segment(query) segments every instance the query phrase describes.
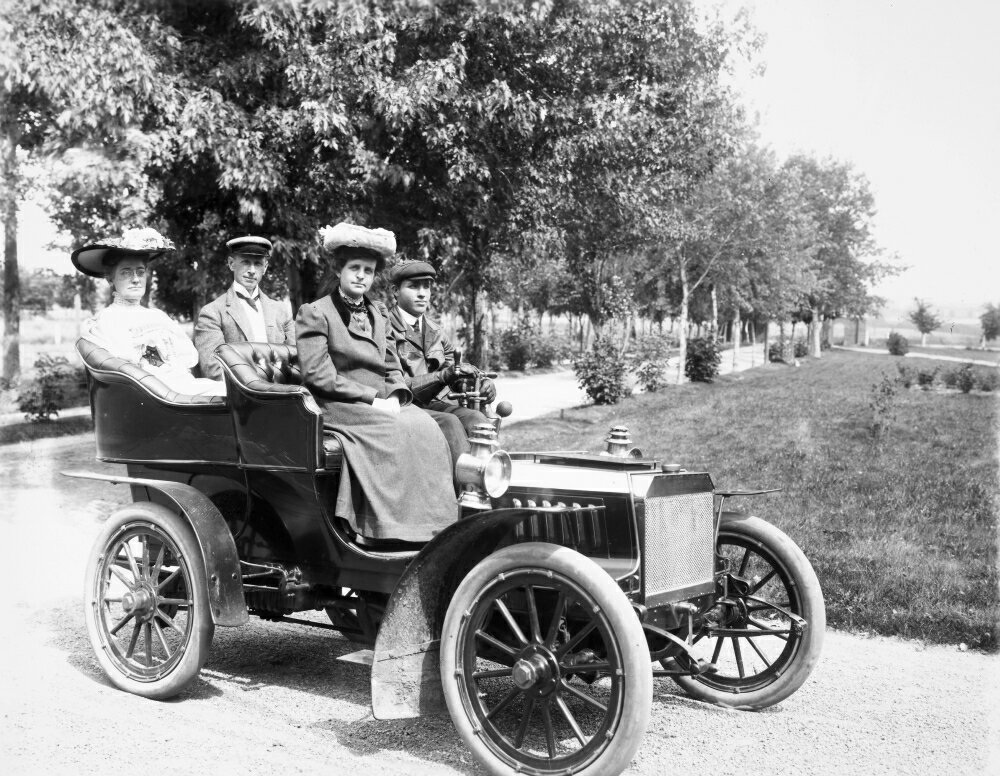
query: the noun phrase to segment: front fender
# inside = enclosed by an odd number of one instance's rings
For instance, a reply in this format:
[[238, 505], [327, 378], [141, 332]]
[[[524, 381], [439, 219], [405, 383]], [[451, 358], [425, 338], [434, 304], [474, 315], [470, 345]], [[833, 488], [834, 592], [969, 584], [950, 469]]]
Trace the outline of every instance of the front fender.
[[243, 592], [239, 559], [232, 535], [222, 515], [207, 497], [195, 488], [183, 483], [135, 477], [108, 475], [79, 471], [65, 471], [64, 476], [104, 481], [114, 484], [136, 485], [157, 490], [168, 498], [192, 527], [200, 548], [208, 585], [210, 609], [213, 621], [218, 626], [239, 626], [247, 623], [249, 618]]
[[406, 568], [389, 600], [375, 644], [371, 679], [373, 716], [378, 719], [407, 718], [446, 711], [440, 678], [439, 659], [440, 636], [444, 618], [454, 590], [469, 571], [496, 548], [497, 543], [518, 524], [536, 513], [538, 509], [498, 509], [463, 519], [449, 527], [428, 543]]

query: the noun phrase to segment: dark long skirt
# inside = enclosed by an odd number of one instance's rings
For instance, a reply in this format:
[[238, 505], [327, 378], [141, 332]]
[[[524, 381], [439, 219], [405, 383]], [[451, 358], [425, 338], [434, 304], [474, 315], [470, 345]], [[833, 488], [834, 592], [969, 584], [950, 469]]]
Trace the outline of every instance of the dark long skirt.
[[354, 530], [364, 537], [418, 542], [425, 541], [458, 519], [458, 508], [455, 494], [449, 447], [438, 427], [428, 414], [413, 406], [403, 407], [399, 415], [391, 415], [374, 410], [370, 405], [358, 403], [332, 403], [324, 410], [324, 427], [342, 441], [344, 461], [338, 492], [335, 515], [348, 521]]

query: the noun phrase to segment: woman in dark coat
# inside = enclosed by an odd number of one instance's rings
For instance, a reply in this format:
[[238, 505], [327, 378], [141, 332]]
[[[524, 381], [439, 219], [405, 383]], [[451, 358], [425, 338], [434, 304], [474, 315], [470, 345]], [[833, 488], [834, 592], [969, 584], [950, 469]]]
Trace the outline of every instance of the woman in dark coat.
[[412, 396], [405, 382], [392, 341], [386, 306], [364, 296], [387, 257], [396, 251], [393, 233], [342, 224], [323, 229], [325, 247], [332, 248], [338, 285], [328, 296], [301, 307], [296, 318], [296, 339], [302, 379], [324, 412], [324, 424], [343, 444], [344, 459], [335, 512], [363, 537], [423, 542], [458, 519], [449, 446], [432, 417], [410, 404]]

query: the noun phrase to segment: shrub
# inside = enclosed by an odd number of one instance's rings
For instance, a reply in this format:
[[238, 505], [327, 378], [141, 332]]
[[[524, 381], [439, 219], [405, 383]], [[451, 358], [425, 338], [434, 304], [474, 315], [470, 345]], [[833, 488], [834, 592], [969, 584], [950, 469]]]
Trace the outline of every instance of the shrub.
[[64, 356], [52, 356], [43, 352], [34, 363], [36, 377], [21, 390], [18, 401], [18, 408], [25, 413], [25, 418], [34, 422], [49, 422], [64, 406], [68, 384], [74, 380], [74, 370]]
[[979, 389], [988, 392], [992, 392], [996, 390], [1000, 379], [995, 369], [991, 369], [981, 374], [979, 381]]
[[959, 379], [960, 370], [947, 370], [942, 375], [942, 381], [945, 387], [950, 388], [957, 388]]
[[768, 361], [774, 363], [783, 363], [782, 350], [782, 342], [772, 342], [768, 348]]
[[533, 335], [532, 358], [535, 367], [549, 367], [570, 357], [573, 351], [573, 346], [569, 339], [563, 336], [545, 335], [539, 332]]
[[808, 354], [808, 343], [804, 340], [796, 340], [794, 343], [794, 358], [805, 358]]
[[666, 370], [670, 347], [669, 340], [663, 336], [653, 335], [648, 335], [637, 340], [630, 354], [629, 361], [631, 368], [635, 373], [638, 381], [646, 392], [655, 392], [666, 384]]
[[527, 319], [523, 319], [514, 327], [501, 332], [499, 338], [500, 357], [510, 370], [524, 370], [533, 359], [535, 338], [533, 328]]
[[971, 364], [966, 364], [954, 373], [955, 377], [955, 387], [957, 387], [964, 393], [968, 393], [975, 387], [976, 381], [976, 375]]
[[616, 404], [626, 393], [624, 377], [626, 368], [624, 360], [614, 343], [606, 338], [598, 338], [594, 343], [592, 350], [574, 361], [574, 368], [580, 386], [596, 404]]
[[915, 383], [915, 376], [913, 371], [905, 365], [901, 363], [897, 363], [897, 369], [899, 374], [898, 379], [904, 388], [909, 388]]
[[897, 356], [904, 356], [909, 350], [909, 344], [907, 339], [896, 332], [891, 332], [887, 339], [887, 347], [890, 354]]
[[896, 416], [897, 380], [890, 379], [887, 375], [883, 374], [881, 381], [872, 385], [872, 395], [869, 405], [872, 412], [872, 420], [869, 427], [870, 437], [877, 443], [884, 441], [888, 436]]
[[930, 370], [924, 369], [919, 369], [917, 372], [917, 383], [923, 390], [929, 390], [934, 384], [941, 367], [936, 367]]
[[712, 382], [718, 375], [721, 356], [717, 342], [711, 338], [697, 338], [688, 342], [685, 363], [685, 375], [694, 382]]

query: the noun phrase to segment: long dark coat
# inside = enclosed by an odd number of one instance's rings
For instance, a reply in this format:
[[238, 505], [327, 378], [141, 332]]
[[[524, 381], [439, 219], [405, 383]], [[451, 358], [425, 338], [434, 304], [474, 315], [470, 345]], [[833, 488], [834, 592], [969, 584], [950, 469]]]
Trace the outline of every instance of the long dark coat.
[[[324, 413], [324, 426], [339, 438], [344, 447], [344, 465], [334, 514], [348, 521], [360, 535], [373, 538], [425, 541], [458, 518], [448, 445], [431, 416], [410, 404], [411, 399], [389, 331], [386, 306], [365, 299], [372, 334], [368, 337], [348, 327], [349, 314], [336, 291], [331, 295], [301, 307], [296, 318], [296, 340], [303, 383], [313, 394]], [[371, 407], [373, 398], [387, 398], [395, 393], [405, 405], [399, 415], [389, 415]]]

